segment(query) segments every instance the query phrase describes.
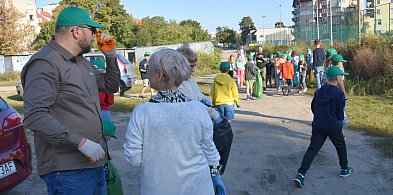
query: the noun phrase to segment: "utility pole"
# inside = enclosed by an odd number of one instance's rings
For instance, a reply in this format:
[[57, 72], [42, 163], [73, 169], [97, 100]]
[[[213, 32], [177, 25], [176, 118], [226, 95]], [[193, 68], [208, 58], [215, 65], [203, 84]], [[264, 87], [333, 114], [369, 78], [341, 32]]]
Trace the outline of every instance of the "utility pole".
[[333, 20], [332, 13], [332, 8], [331, 1], [333, 0], [329, 0], [329, 5], [330, 13], [329, 11], [330, 17], [330, 46], [333, 47], [333, 31], [332, 29], [333, 25], [332, 18]]
[[265, 33], [264, 24], [264, 20], [266, 16], [262, 16], [262, 27], [263, 33], [262, 31], [263, 35], [263, 41], [264, 39], [263, 44], [265, 44], [266, 40]]
[[361, 43], [361, 39], [362, 33], [361, 35], [362, 26], [361, 17], [362, 7], [363, 1], [361, 0], [357, 0], [358, 10], [358, 42], [359, 46]]
[[316, 9], [317, 7], [316, 12], [316, 16], [317, 30], [317, 39], [320, 39], [319, 24], [319, 6], [318, 8], [319, 5], [318, 0], [316, 0]]

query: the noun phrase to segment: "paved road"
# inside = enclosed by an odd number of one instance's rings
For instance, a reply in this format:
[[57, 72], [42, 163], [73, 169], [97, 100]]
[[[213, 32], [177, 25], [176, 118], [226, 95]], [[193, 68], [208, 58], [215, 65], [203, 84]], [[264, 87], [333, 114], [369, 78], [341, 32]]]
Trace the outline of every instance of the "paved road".
[[[273, 90], [268, 90], [262, 100], [241, 101], [241, 109], [237, 109], [233, 123], [234, 139], [226, 173], [223, 177], [228, 190], [228, 194], [240, 195], [287, 194], [370, 194], [393, 194], [393, 160], [382, 157], [373, 144], [378, 138], [369, 136], [362, 132], [348, 129], [344, 129], [347, 142], [349, 164], [355, 168], [355, 172], [352, 176], [345, 178], [340, 178], [338, 160], [334, 147], [328, 140], [318, 155], [306, 176], [305, 188], [300, 189], [295, 187], [292, 180], [296, 173], [302, 158], [308, 146], [311, 132], [310, 126], [312, 118], [310, 108], [311, 96], [295, 96], [283, 97]], [[109, 145], [111, 155], [115, 164], [119, 168], [123, 183], [125, 194], [140, 195], [139, 169], [128, 165], [124, 159], [122, 147], [124, 140], [125, 130], [130, 116], [129, 114], [115, 113], [113, 119], [118, 128], [117, 136], [119, 139], [110, 141]], [[9, 194], [30, 194], [34, 195], [45, 194], [46, 187], [35, 173]], [[242, 98], [245, 98], [244, 89], [240, 89]], [[211, 77], [202, 77], [204, 81], [211, 80]]]

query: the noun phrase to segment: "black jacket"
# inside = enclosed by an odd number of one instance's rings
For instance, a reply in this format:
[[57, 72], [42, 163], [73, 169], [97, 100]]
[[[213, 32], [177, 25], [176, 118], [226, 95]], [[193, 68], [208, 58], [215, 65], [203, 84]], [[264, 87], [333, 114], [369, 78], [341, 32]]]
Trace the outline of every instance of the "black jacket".
[[323, 48], [315, 48], [313, 51], [313, 65], [314, 67], [319, 66], [323, 66], [325, 62], [326, 56], [325, 57], [325, 52]]
[[255, 77], [257, 73], [255, 65], [251, 62], [247, 62], [245, 66], [245, 80], [254, 80]]
[[312, 124], [312, 129], [315, 130], [327, 133], [334, 133], [341, 132], [343, 127], [341, 122], [344, 118], [344, 110], [343, 112], [345, 101], [345, 96], [343, 92], [336, 86], [330, 85], [324, 85], [314, 93], [314, 97], [311, 104], [311, 108], [314, 115], [314, 118]]

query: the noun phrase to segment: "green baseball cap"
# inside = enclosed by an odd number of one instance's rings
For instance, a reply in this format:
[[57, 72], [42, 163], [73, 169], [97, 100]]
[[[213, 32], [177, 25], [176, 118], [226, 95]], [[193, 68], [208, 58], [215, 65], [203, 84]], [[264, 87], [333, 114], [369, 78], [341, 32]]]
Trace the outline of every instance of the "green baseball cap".
[[336, 77], [340, 75], [350, 75], [347, 73], [342, 71], [340, 67], [338, 66], [332, 66], [328, 68], [327, 71], [327, 78], [332, 78]]
[[104, 118], [103, 123], [104, 131], [104, 135], [116, 138], [117, 139], [115, 136], [116, 128], [116, 126], [109, 120], [105, 120]]
[[249, 55], [247, 56], [248, 60], [253, 60], [253, 56], [251, 55]]
[[286, 58], [288, 61], [292, 59], [293, 58], [289, 55], [288, 54]]
[[74, 26], [85, 25], [97, 28], [104, 28], [104, 26], [103, 25], [98, 23], [93, 20], [90, 14], [86, 9], [80, 8], [74, 6], [70, 6], [62, 10], [57, 19], [56, 26]]
[[341, 54], [334, 54], [332, 57], [332, 62], [336, 63], [339, 62], [346, 62], [348, 61], [344, 60]]
[[327, 50], [326, 53], [326, 57], [330, 56], [334, 56], [332, 55], [337, 54], [337, 51], [333, 48], [331, 48]]
[[148, 51], [144, 53], [144, 56], [151, 56], [151, 52]]
[[305, 58], [304, 54], [300, 54], [299, 57], [300, 59], [304, 59]]
[[307, 51], [311, 51], [311, 48], [307, 48]]
[[91, 60], [91, 64], [97, 68], [99, 70], [105, 69], [105, 63], [104, 61], [100, 59], [97, 59], [92, 61]]
[[220, 71], [228, 71], [230, 68], [230, 63], [228, 62], [221, 62], [220, 65]]

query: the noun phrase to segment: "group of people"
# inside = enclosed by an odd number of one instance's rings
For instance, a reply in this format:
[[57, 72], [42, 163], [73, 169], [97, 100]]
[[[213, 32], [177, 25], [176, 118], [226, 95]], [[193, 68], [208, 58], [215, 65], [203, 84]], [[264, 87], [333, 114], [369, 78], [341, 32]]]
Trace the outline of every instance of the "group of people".
[[[94, 21], [86, 9], [69, 6], [61, 11], [56, 21], [55, 36], [47, 45], [34, 55], [24, 67], [21, 74], [22, 84], [25, 90], [24, 99], [24, 126], [34, 132], [38, 174], [46, 184], [48, 194], [107, 194], [106, 179], [106, 164], [110, 158], [107, 141], [114, 136], [114, 126], [111, 122], [109, 108], [114, 100], [113, 94], [118, 90], [120, 74], [116, 59], [115, 39], [96, 30], [105, 27]], [[139, 104], [133, 111], [127, 129], [124, 147], [125, 159], [133, 165], [142, 167], [141, 174], [141, 194], [226, 194], [226, 188], [220, 176], [225, 168], [229, 150], [224, 151], [227, 156], [222, 157], [218, 148], [224, 144], [213, 142], [213, 127], [221, 123], [232, 132], [227, 118], [228, 114], [220, 99], [211, 100], [204, 97], [192, 75], [196, 68], [197, 56], [189, 47], [181, 47], [176, 50], [170, 49], [162, 49], [153, 54], [145, 53], [145, 61], [140, 64], [140, 69], [144, 70], [143, 78], [144, 86], [149, 85], [158, 92], [147, 102]], [[105, 60], [93, 60], [89, 62], [82, 54], [90, 52], [93, 39], [97, 40], [98, 47], [105, 56]], [[240, 103], [235, 95], [231, 101]], [[145, 92], [142, 88], [141, 95]]]
[[[105, 172], [105, 166], [110, 158], [107, 141], [114, 136], [114, 126], [111, 122], [109, 108], [113, 101], [113, 94], [118, 90], [120, 73], [116, 60], [115, 41], [112, 37], [96, 30], [105, 27], [94, 21], [87, 10], [71, 6], [61, 11], [57, 19], [54, 38], [30, 59], [23, 69], [21, 75], [22, 84], [25, 90], [24, 97], [24, 126], [34, 132], [34, 141], [37, 160], [37, 172], [46, 184], [48, 194], [107, 194]], [[220, 73], [215, 77], [211, 91], [211, 99], [204, 96], [192, 76], [198, 60], [196, 55], [189, 47], [181, 47], [176, 50], [170, 49], [162, 49], [152, 54], [145, 52], [145, 61], [140, 64], [144, 86], [148, 85], [157, 91], [148, 102], [137, 105], [131, 114], [125, 137], [124, 152], [126, 161], [135, 166], [141, 166], [141, 194], [226, 194], [226, 188], [220, 176], [225, 168], [229, 153], [231, 143], [219, 143], [213, 129], [220, 124], [230, 128], [229, 137], [233, 134], [229, 123], [234, 117], [234, 104], [240, 108], [238, 88], [243, 86], [243, 74], [246, 81], [248, 99], [252, 98], [251, 91], [254, 78], [258, 72], [269, 72], [266, 67], [254, 68], [268, 60], [259, 51], [255, 56], [248, 55], [246, 60], [244, 50], [240, 51], [237, 60], [232, 56], [229, 61], [220, 63]], [[327, 83], [317, 91], [311, 105], [314, 116], [311, 142], [295, 180], [296, 186], [303, 187], [305, 174], [316, 154], [328, 136], [336, 147], [339, 154], [342, 178], [350, 175], [353, 170], [347, 165], [345, 141], [341, 131], [344, 117], [345, 96], [343, 90], [343, 75], [347, 74], [341, 68], [343, 60], [341, 55], [333, 54], [331, 58], [332, 66], [325, 71]], [[286, 62], [281, 54], [277, 58], [271, 57], [270, 61], [279, 62], [282, 67], [274, 70], [290, 84], [294, 76], [293, 71], [287, 72], [292, 59], [288, 56]], [[97, 40], [98, 47], [105, 56], [105, 61], [88, 61], [82, 54], [90, 52], [93, 39]], [[236, 70], [238, 77], [238, 84], [231, 78]], [[227, 148], [225, 152], [219, 149], [222, 144]], [[300, 66], [306, 66], [300, 55]], [[306, 75], [307, 69], [301, 71]]]

